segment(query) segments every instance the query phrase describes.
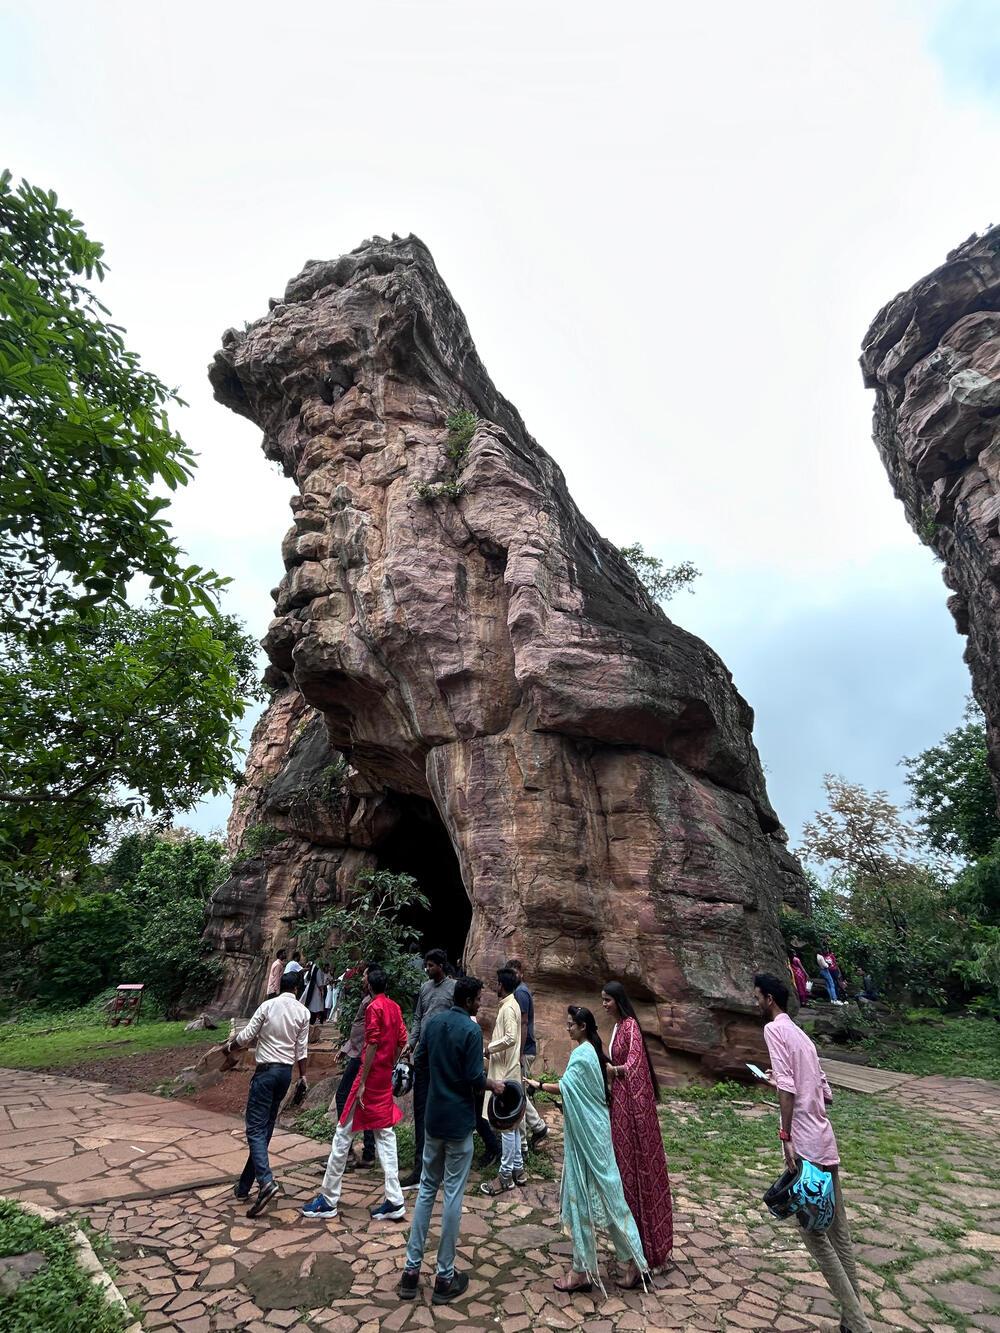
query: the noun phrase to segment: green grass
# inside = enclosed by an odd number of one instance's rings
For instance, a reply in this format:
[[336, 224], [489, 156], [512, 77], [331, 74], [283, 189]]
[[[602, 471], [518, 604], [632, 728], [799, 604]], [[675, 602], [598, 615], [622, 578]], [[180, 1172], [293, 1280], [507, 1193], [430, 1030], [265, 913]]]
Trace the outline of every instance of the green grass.
[[[760, 1168], [773, 1169], [775, 1177], [780, 1174], [782, 1161], [777, 1138], [778, 1101], [772, 1089], [742, 1088], [739, 1099], [717, 1090], [727, 1085], [717, 1085], [716, 1089], [682, 1089], [669, 1092], [659, 1112], [669, 1164], [688, 1173], [704, 1176], [740, 1189], [756, 1189]], [[829, 1112], [844, 1165], [852, 1174], [879, 1174], [896, 1171], [898, 1162], [921, 1177], [926, 1173], [933, 1182], [947, 1181], [948, 1170], [939, 1153], [942, 1143], [940, 1126], [908, 1107], [888, 1099], [837, 1089]], [[762, 1105], [766, 1108], [763, 1115], [746, 1114]], [[950, 1147], [959, 1136], [952, 1132]]]
[[40, 1251], [48, 1260], [43, 1268], [20, 1284], [13, 1294], [0, 1295], [0, 1327], [7, 1333], [88, 1333], [120, 1333], [131, 1320], [119, 1309], [109, 1305], [100, 1291], [77, 1266], [75, 1247], [67, 1231], [28, 1214], [11, 1201], [0, 1200], [0, 1257]]
[[859, 1045], [874, 1066], [917, 1075], [940, 1075], [954, 1077], [973, 1077], [1000, 1081], [1000, 1023], [991, 1018], [933, 1015], [927, 1018], [922, 1014], [919, 1022], [905, 1018], [881, 1028]]
[[169, 1022], [154, 1018], [129, 1027], [112, 1027], [89, 1016], [89, 1021], [80, 1023], [74, 1013], [62, 1014], [51, 1013], [0, 1025], [0, 1067], [27, 1069], [71, 1067], [90, 1059], [112, 1059], [171, 1047], [217, 1043], [228, 1036], [228, 1028], [184, 1033], [185, 1021]]

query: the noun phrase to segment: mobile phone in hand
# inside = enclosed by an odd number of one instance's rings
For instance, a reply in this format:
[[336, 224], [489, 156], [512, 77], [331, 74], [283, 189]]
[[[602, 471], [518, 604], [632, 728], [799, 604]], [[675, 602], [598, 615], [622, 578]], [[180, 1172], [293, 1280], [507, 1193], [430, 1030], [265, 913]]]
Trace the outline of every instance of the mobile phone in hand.
[[767, 1075], [755, 1064], [748, 1062], [746, 1066], [753, 1074], [757, 1078], [764, 1081], [767, 1081]]

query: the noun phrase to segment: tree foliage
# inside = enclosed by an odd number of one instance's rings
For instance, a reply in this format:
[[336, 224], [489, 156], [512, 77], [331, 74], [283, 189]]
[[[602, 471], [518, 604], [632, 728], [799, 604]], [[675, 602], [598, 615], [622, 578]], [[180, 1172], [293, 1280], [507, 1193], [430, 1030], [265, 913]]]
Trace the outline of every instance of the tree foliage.
[[640, 542], [620, 548], [620, 553], [633, 569], [651, 597], [658, 602], [668, 602], [679, 590], [693, 591], [694, 581], [701, 573], [692, 563], [687, 561], [668, 567], [660, 558], [646, 553]]
[[[786, 942], [811, 950], [829, 942], [850, 973], [872, 972], [883, 990], [912, 1002], [943, 1005], [995, 1002], [1000, 990], [1000, 843], [956, 874], [939, 853], [955, 851], [959, 829], [979, 826], [983, 808], [965, 795], [977, 789], [979, 757], [975, 746], [950, 746], [948, 737], [939, 749], [948, 749], [948, 785], [964, 796], [954, 802], [950, 820], [932, 827], [910, 824], [883, 791], [870, 793], [861, 786], [829, 775], [825, 780], [828, 806], [804, 826], [802, 856], [829, 871], [827, 882], [814, 889], [812, 918], [785, 911], [783, 920]], [[977, 816], [964, 825], [962, 809]], [[927, 769], [941, 775], [937, 760]]]
[[206, 952], [202, 939], [208, 897], [228, 871], [223, 843], [187, 832], [144, 825], [122, 838], [106, 863], [92, 863], [82, 876], [77, 899], [70, 910], [49, 909], [42, 915], [33, 933], [18, 929], [6, 938], [7, 956], [1, 959], [5, 984], [14, 987], [20, 996], [58, 1005], [79, 1005], [121, 982], [143, 982], [148, 988], [151, 1001], [170, 1012], [185, 1004], [196, 1004], [210, 997], [220, 978], [219, 964]]
[[205, 792], [220, 792], [239, 776], [239, 725], [248, 697], [258, 695], [254, 644], [231, 618], [206, 619], [189, 608], [110, 608], [66, 624], [61, 639], [43, 643], [0, 635], [0, 713], [6, 720], [0, 739], [0, 881], [9, 911], [17, 911], [24, 923], [53, 897], [72, 892], [92, 849], [114, 822], [143, 809], [163, 817], [190, 806]]
[[868, 792], [862, 785], [848, 782], [841, 777], [828, 774], [823, 778], [828, 805], [803, 826], [801, 853], [809, 861], [831, 869], [844, 882], [849, 883], [857, 908], [866, 907], [869, 915], [884, 916], [898, 932], [905, 928], [905, 917], [900, 899], [906, 886], [927, 880], [928, 870], [916, 857], [917, 834], [884, 791]]
[[[359, 874], [344, 905], [329, 908], [313, 921], [299, 920], [295, 927], [296, 939], [308, 956], [325, 961], [327, 971], [336, 976], [367, 961], [376, 960], [385, 970], [389, 979], [388, 993], [405, 1007], [411, 1004], [422, 977], [412, 962], [419, 938], [418, 931], [405, 923], [405, 914], [416, 908], [427, 910], [430, 904], [411, 875], [367, 869]], [[361, 994], [360, 976], [345, 984], [338, 1011], [338, 1020], [346, 1037]]]
[[183, 560], [164, 514], [168, 501], [153, 492], [158, 484], [173, 490], [190, 480], [195, 456], [168, 424], [165, 408], [178, 396], [142, 367], [86, 282], [104, 277], [103, 247], [87, 238], [80, 223], [53, 194], [23, 182], [15, 188], [9, 170], [0, 174], [0, 631], [38, 638], [59, 637], [64, 616], [79, 617], [108, 602], [124, 607], [129, 580], [144, 573], [165, 603], [213, 610], [215, 594], [228, 580]]
[[997, 793], [990, 776], [984, 719], [977, 706], [971, 700], [967, 706], [964, 724], [950, 732], [938, 743], [914, 758], [903, 759], [914, 808], [919, 812], [917, 822], [926, 843], [939, 852], [968, 861], [987, 856], [1000, 836], [1000, 820], [997, 815]]

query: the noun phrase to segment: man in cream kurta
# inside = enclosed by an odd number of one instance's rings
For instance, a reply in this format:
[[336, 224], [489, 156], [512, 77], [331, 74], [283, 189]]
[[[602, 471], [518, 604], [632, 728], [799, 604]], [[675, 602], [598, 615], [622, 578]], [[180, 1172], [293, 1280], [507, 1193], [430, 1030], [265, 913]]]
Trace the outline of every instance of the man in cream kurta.
[[[520, 1055], [521, 1047], [521, 1011], [514, 994], [517, 986], [517, 976], [511, 969], [503, 968], [497, 972], [497, 992], [500, 1002], [491, 1038], [486, 1048], [489, 1057], [488, 1078], [493, 1081], [521, 1081]], [[501, 1133], [501, 1161], [499, 1175], [496, 1181], [484, 1183], [481, 1187], [482, 1192], [492, 1196], [513, 1188], [514, 1184], [526, 1183], [519, 1130]], [[483, 1113], [487, 1114], [488, 1094]]]

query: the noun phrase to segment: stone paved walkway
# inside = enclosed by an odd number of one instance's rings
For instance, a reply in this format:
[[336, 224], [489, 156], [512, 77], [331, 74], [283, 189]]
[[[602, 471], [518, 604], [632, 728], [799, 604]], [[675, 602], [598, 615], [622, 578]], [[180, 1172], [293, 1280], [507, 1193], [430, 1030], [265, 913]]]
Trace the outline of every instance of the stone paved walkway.
[[[117, 1092], [101, 1084], [48, 1074], [0, 1069], [0, 1192], [54, 1208], [84, 1207], [111, 1199], [138, 1199], [228, 1181], [241, 1171], [247, 1155], [242, 1122], [148, 1094]], [[271, 1144], [275, 1161], [282, 1166], [325, 1157], [322, 1146], [300, 1136], [278, 1133]]]
[[[467, 1194], [459, 1261], [473, 1276], [468, 1292], [455, 1306], [431, 1307], [429, 1279], [416, 1303], [401, 1304], [394, 1293], [408, 1226], [371, 1223], [367, 1209], [380, 1198], [380, 1176], [358, 1171], [347, 1176], [339, 1220], [307, 1224], [297, 1211], [317, 1190], [325, 1148], [292, 1135], [276, 1136], [284, 1195], [267, 1218], [251, 1221], [231, 1194], [231, 1174], [243, 1161], [239, 1122], [159, 1099], [111, 1093], [107, 1088], [49, 1076], [0, 1074], [0, 1104], [11, 1124], [7, 1136], [31, 1130], [32, 1161], [16, 1160], [26, 1140], [5, 1147], [0, 1191], [10, 1192], [8, 1173], [16, 1169], [15, 1193], [74, 1204], [117, 1243], [120, 1287], [140, 1307], [149, 1333], [215, 1333], [222, 1330], [363, 1333], [431, 1328], [476, 1330], [581, 1329], [588, 1333], [639, 1333], [643, 1330], [775, 1330], [779, 1333], [835, 1333], [838, 1325], [827, 1290], [789, 1226], [773, 1225], [746, 1190], [704, 1189], [702, 1181], [674, 1173], [676, 1263], [648, 1293], [618, 1293], [607, 1276], [608, 1294], [561, 1296], [551, 1287], [570, 1253], [558, 1227], [558, 1185], [539, 1181], [495, 1201]], [[864, 1291], [878, 1302], [877, 1333], [903, 1328], [953, 1333], [957, 1328], [1000, 1331], [1000, 1193], [989, 1179], [979, 1191], [957, 1184], [966, 1208], [962, 1216], [922, 1199], [919, 1187], [903, 1172], [886, 1183], [853, 1176], [848, 1182]], [[1000, 1088], [971, 1080], [958, 1082], [948, 1105], [962, 1126], [974, 1120], [980, 1133], [1000, 1109]], [[969, 1227], [970, 1214], [977, 1229], [963, 1238], [981, 1257], [974, 1281], [965, 1277], [969, 1258], [939, 1239], [951, 1227]], [[942, 1098], [934, 1080], [914, 1080], [887, 1097], [907, 1096], [915, 1107]], [[913, 1237], [926, 1255], [897, 1283], [887, 1278]], [[156, 1163], [122, 1154], [143, 1147], [176, 1155]], [[194, 1168], [216, 1176], [213, 1184], [186, 1183]], [[132, 1193], [108, 1187], [108, 1178], [136, 1186]], [[983, 1252], [998, 1254], [994, 1269], [982, 1268]], [[66, 1196], [74, 1185], [85, 1185], [85, 1200]], [[171, 1194], [165, 1173], [181, 1171]], [[87, 1163], [72, 1182], [70, 1162]], [[46, 1160], [44, 1142], [59, 1149]]]

